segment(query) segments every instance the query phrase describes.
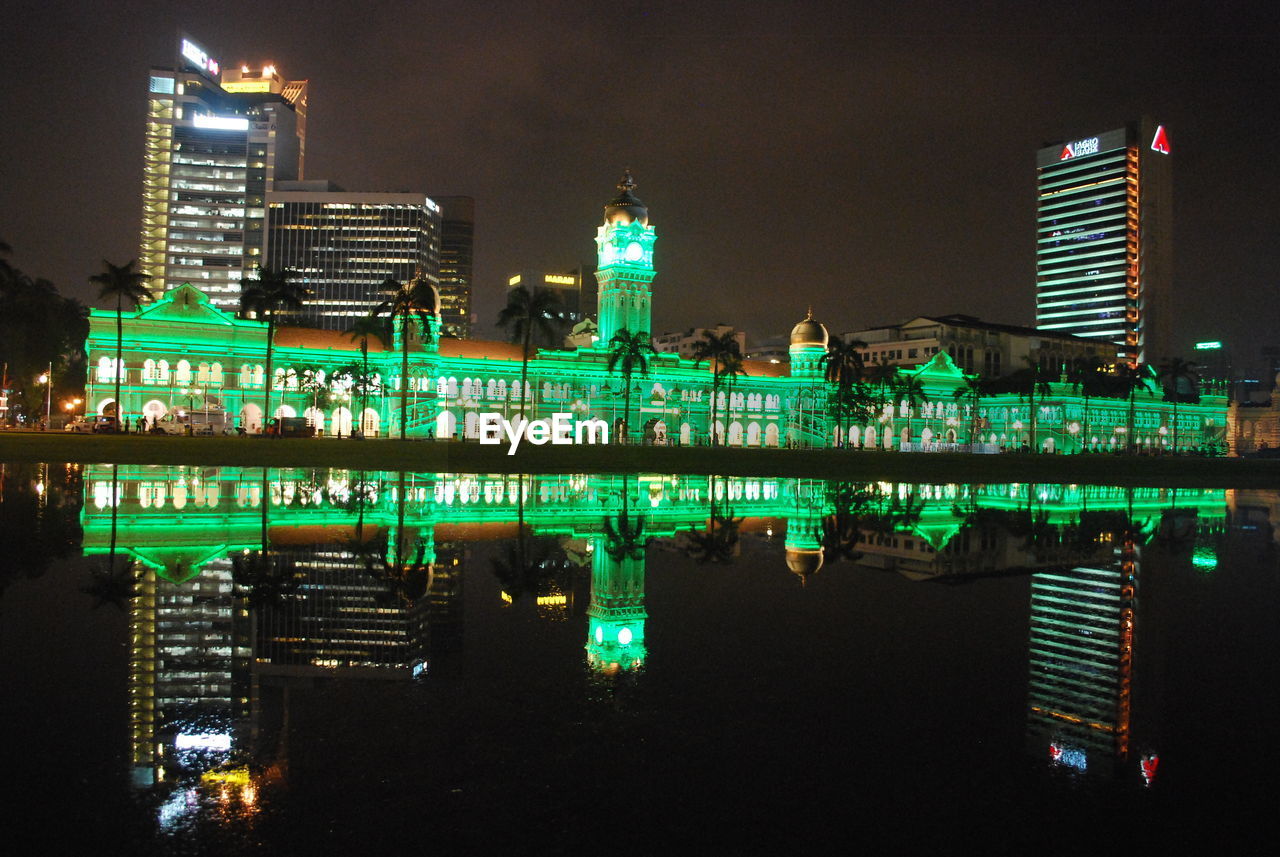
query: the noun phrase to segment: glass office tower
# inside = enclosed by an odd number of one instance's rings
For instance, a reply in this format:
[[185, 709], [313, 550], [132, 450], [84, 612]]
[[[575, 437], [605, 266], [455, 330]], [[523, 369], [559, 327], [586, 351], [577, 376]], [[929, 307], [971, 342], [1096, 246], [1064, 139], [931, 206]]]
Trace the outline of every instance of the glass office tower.
[[248, 278], [263, 259], [265, 196], [276, 180], [299, 179], [302, 174], [308, 82], [284, 80], [272, 65], [223, 71], [219, 62], [189, 38], [181, 38], [174, 67], [150, 69], [146, 133], [140, 265], [154, 297], [187, 281], [203, 290], [217, 306], [238, 308], [242, 280]]
[[441, 208], [440, 273], [441, 322], [443, 334], [463, 339], [470, 338], [472, 320], [471, 315], [472, 273], [474, 246], [474, 198], [461, 196], [435, 197]]
[[1146, 119], [1118, 129], [1041, 148], [1036, 155], [1038, 178], [1036, 325], [1040, 329], [1115, 342], [1125, 361], [1154, 363], [1172, 355], [1169, 306], [1171, 282], [1171, 179], [1168, 135], [1164, 128]]
[[389, 296], [382, 286], [388, 280], [403, 284], [417, 276], [439, 287], [441, 234], [440, 207], [424, 194], [343, 192], [327, 182], [280, 182], [278, 191], [268, 194], [268, 268], [289, 268], [312, 293], [301, 313], [290, 315], [296, 324], [331, 330], [347, 330], [356, 318], [366, 316]]

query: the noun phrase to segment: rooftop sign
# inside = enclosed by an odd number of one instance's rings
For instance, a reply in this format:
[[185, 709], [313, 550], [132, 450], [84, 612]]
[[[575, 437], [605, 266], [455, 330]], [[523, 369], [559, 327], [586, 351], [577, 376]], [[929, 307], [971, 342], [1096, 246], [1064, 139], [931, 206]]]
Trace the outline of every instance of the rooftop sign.
[[181, 44], [181, 55], [200, 70], [215, 78], [220, 75], [220, 66], [217, 60], [209, 56], [203, 49], [193, 42], [184, 38]]

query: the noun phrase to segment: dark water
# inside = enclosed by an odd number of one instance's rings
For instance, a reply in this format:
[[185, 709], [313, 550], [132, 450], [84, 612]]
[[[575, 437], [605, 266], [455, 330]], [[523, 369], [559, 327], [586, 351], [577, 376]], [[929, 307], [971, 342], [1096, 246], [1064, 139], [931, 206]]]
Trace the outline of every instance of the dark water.
[[1280, 494], [1035, 485], [948, 486], [663, 476], [506, 477], [206, 468], [6, 465], [3, 470], [0, 661], [9, 825], [54, 853], [73, 844], [93, 853], [311, 853], [503, 848], [540, 852], [632, 852], [667, 844], [723, 851], [869, 846], [876, 852], [1104, 853], [1181, 846], [1230, 854], [1271, 852], [1277, 704]]

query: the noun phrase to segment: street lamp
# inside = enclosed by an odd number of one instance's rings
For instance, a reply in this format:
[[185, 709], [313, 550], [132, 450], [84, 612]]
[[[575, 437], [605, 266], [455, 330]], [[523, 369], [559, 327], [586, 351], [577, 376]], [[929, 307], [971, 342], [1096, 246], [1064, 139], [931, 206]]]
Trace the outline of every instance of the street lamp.
[[48, 429], [51, 419], [51, 401], [52, 379], [52, 365], [50, 361], [47, 372], [40, 375], [38, 379], [39, 383], [46, 385], [46, 412], [45, 429]]

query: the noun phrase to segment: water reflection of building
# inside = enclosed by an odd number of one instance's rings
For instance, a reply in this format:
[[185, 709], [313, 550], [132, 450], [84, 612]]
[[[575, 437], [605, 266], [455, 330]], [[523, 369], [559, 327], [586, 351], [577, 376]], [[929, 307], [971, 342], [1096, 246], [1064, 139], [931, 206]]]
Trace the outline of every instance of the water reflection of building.
[[248, 666], [250, 650], [249, 614], [233, 598], [230, 562], [224, 558], [208, 562], [195, 580], [172, 580], [146, 570], [141, 576], [130, 606], [130, 683], [131, 756], [135, 782], [141, 785], [164, 779], [167, 771], [200, 770], [226, 761], [240, 738], [249, 710]]
[[647, 655], [645, 640], [645, 627], [648, 616], [644, 606], [646, 561], [644, 547], [611, 544], [609, 539], [601, 537], [593, 540], [590, 603], [587, 612], [589, 619], [587, 649], [587, 661], [596, 671], [609, 675], [642, 666]]
[[1121, 549], [1121, 559], [1109, 567], [1076, 567], [1067, 570], [1036, 572], [1031, 583], [1029, 650], [1028, 733], [1033, 753], [1047, 753], [1051, 761], [1083, 772], [1127, 758], [1129, 754], [1137, 573], [1137, 549], [1131, 542]]

